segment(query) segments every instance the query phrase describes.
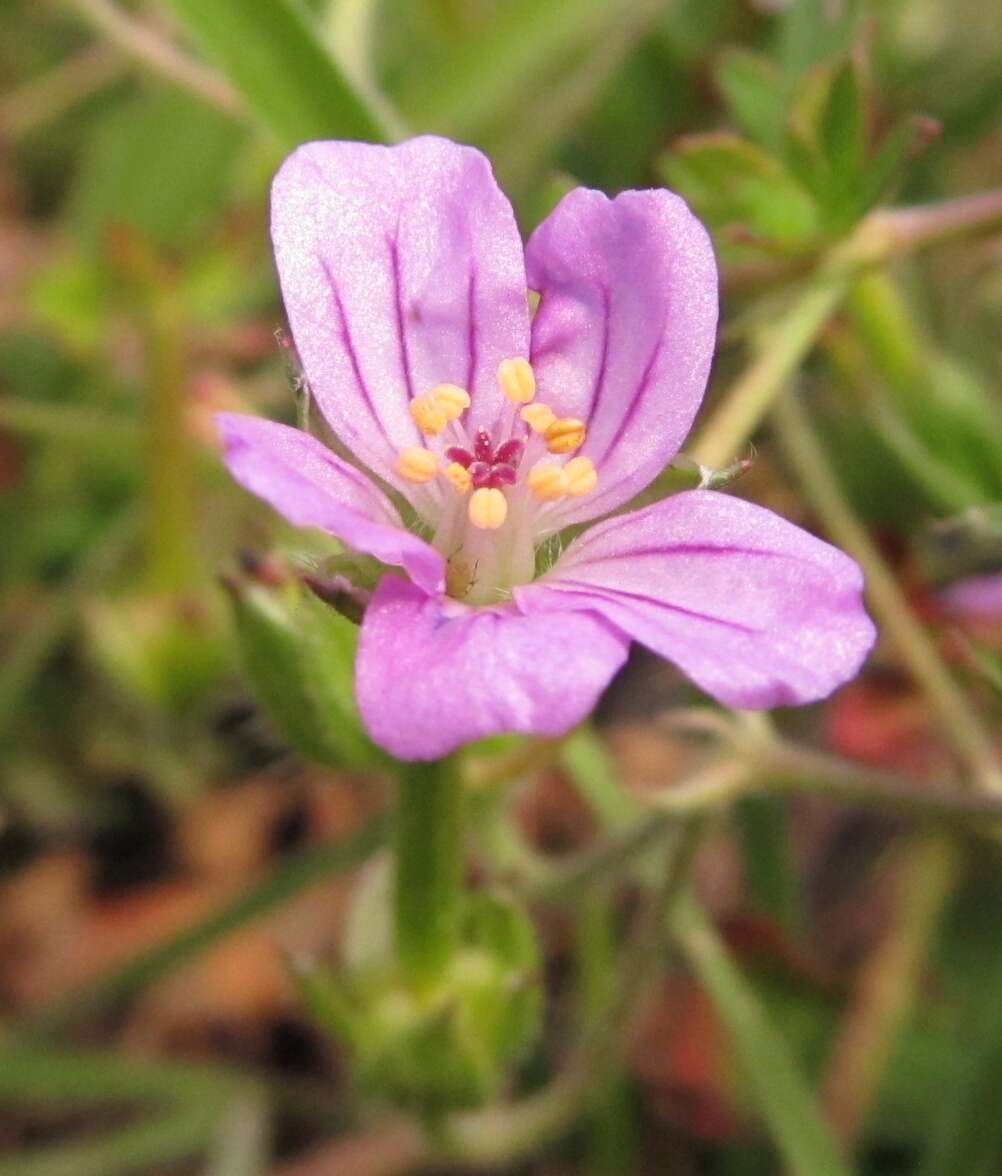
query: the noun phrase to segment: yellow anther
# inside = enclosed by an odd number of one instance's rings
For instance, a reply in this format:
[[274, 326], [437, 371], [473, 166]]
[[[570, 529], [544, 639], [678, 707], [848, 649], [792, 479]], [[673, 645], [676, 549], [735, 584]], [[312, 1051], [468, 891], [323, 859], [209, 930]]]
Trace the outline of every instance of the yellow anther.
[[567, 493], [576, 497], [585, 495], [595, 488], [598, 480], [598, 476], [593, 463], [588, 457], [579, 456], [572, 459], [565, 464], [563, 469], [567, 482]]
[[528, 486], [536, 498], [543, 502], [555, 501], [565, 495], [568, 491], [568, 480], [563, 468], [553, 463], [544, 462], [536, 465], [530, 470], [528, 477]]
[[584, 442], [587, 433], [585, 423], [575, 418], [563, 418], [555, 420], [545, 431], [544, 436], [548, 451], [554, 454], [565, 454], [579, 448]]
[[469, 490], [471, 486], [471, 476], [468, 469], [467, 469], [457, 462], [453, 462], [442, 471], [445, 477], [461, 495], [465, 495]]
[[538, 433], [544, 433], [557, 419], [555, 414], [550, 407], [542, 403], [536, 402], [522, 409], [520, 413], [521, 419], [527, 423], [532, 431]]
[[499, 529], [506, 520], [508, 505], [502, 490], [495, 488], [478, 488], [471, 496], [468, 507], [468, 516], [472, 524], [481, 529]]
[[445, 409], [432, 394], [415, 397], [411, 401], [409, 407], [411, 415], [421, 432], [427, 436], [433, 436], [443, 432], [449, 420]]
[[396, 472], [407, 481], [418, 484], [427, 483], [436, 477], [438, 465], [436, 455], [427, 449], [420, 447], [412, 447], [401, 450], [398, 455], [396, 463]]
[[536, 388], [535, 376], [529, 360], [519, 357], [504, 359], [499, 366], [497, 375], [503, 393], [512, 403], [527, 404], [534, 399]]
[[470, 406], [471, 400], [469, 393], [457, 384], [439, 384], [426, 395], [438, 406], [444, 414], [447, 421], [455, 420]]

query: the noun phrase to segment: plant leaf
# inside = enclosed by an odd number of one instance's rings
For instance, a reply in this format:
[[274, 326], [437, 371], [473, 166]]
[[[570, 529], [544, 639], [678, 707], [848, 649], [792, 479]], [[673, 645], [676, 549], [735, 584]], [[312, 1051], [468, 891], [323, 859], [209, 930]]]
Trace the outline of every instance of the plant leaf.
[[811, 237], [818, 227], [817, 208], [810, 196], [776, 159], [750, 142], [726, 133], [712, 133], [687, 137], [677, 142], [673, 151], [662, 158], [661, 170], [669, 184], [679, 190], [713, 228], [742, 224], [759, 236], [785, 242], [800, 241]]
[[352, 138], [379, 142], [393, 137], [395, 129], [386, 115], [352, 83], [322, 41], [307, 12], [294, 0], [166, 0], [167, 4], [207, 55], [222, 69], [249, 107], [287, 150], [311, 138]]

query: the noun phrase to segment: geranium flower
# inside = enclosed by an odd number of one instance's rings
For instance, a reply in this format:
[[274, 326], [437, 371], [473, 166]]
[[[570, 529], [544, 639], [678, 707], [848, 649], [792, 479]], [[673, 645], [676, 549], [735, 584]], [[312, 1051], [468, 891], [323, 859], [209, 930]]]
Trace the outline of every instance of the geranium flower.
[[[225, 414], [219, 418], [228, 466], [237, 480], [298, 526], [317, 527], [388, 565], [361, 622], [355, 686], [363, 722], [374, 740], [400, 759], [435, 758], [480, 737], [503, 731], [561, 735], [587, 715], [636, 640], [673, 662], [716, 699], [734, 707], [759, 708], [817, 700], [854, 675], [875, 637], [861, 603], [862, 574], [849, 557], [762, 508], [720, 493], [692, 489], [628, 514], [612, 514], [642, 491], [677, 453], [702, 399], [713, 352], [717, 314], [717, 273], [709, 235], [680, 198], [664, 190], [628, 191], [613, 199], [584, 188], [569, 193], [522, 247], [511, 207], [479, 151], [430, 136], [389, 147], [320, 141], [298, 148], [279, 169], [272, 191], [272, 234], [286, 310], [314, 400], [349, 458], [342, 457], [305, 432], [253, 417]], [[565, 529], [597, 520], [537, 574]]]

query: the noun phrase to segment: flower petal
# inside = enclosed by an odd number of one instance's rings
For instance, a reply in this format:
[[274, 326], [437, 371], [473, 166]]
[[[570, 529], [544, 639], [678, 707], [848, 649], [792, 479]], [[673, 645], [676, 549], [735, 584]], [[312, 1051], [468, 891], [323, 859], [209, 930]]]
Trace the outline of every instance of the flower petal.
[[717, 317], [717, 271], [708, 233], [681, 198], [665, 190], [627, 191], [611, 200], [595, 190], [577, 189], [567, 195], [531, 237], [526, 252], [529, 286], [542, 295], [532, 328], [532, 356], [541, 400], [562, 416], [586, 420], [589, 432], [581, 453], [592, 458], [599, 470], [598, 490], [578, 500], [563, 501], [550, 509], [561, 525], [606, 514], [645, 487], [676, 454], [690, 428], [704, 392], [714, 348]]
[[940, 598], [948, 609], [960, 616], [972, 618], [1002, 617], [1002, 572], [992, 572], [955, 582], [941, 591]]
[[552, 616], [522, 616], [512, 605], [475, 609], [446, 598], [429, 598], [395, 575], [383, 578], [366, 612], [361, 629], [356, 671], [356, 689], [363, 722], [374, 741], [398, 758], [408, 760], [434, 759], [483, 736], [508, 732], [527, 732], [550, 736], [562, 734], [589, 713], [598, 696], [626, 658], [629, 642], [604, 620], [586, 612], [568, 611], [557, 628]]
[[856, 674], [876, 634], [861, 602], [862, 576], [858, 565], [843, 553], [774, 514], [741, 499], [710, 491], [689, 491], [637, 511], [599, 523], [573, 542], [544, 579], [515, 590], [516, 603], [525, 611], [566, 608], [572, 599], [578, 607], [601, 612], [629, 635], [670, 660], [719, 701], [742, 709], [806, 703], [823, 697]]
[[511, 206], [496, 184], [488, 160], [477, 151], [430, 135], [389, 147], [352, 142], [311, 142], [295, 150], [280, 168], [272, 187], [272, 235], [287, 313], [314, 399], [340, 440], [376, 473], [408, 495], [414, 490], [393, 472], [395, 451], [422, 442], [407, 408], [411, 399], [442, 383], [456, 383], [480, 398], [479, 410], [493, 419], [504, 403], [496, 384], [496, 369], [503, 358], [528, 354], [528, 311], [522, 247]]
[[365, 475], [338, 457], [316, 439], [303, 431], [247, 415], [222, 413], [216, 417], [224, 447], [226, 464], [234, 478], [246, 489], [260, 497], [296, 526], [321, 528], [354, 549], [403, 568], [426, 593], [440, 591], [444, 584], [444, 561], [441, 554], [417, 536], [406, 530], [393, 504]]

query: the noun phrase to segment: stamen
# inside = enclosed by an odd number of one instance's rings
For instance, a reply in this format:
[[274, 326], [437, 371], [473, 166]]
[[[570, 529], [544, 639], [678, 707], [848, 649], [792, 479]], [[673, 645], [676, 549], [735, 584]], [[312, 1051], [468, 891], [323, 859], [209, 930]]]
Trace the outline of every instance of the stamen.
[[502, 361], [498, 369], [498, 379], [504, 395], [513, 403], [527, 404], [533, 400], [536, 390], [535, 376], [531, 364], [525, 358], [513, 357]]
[[437, 473], [437, 459], [435, 454], [423, 447], [412, 447], [401, 450], [397, 457], [396, 472], [407, 481], [418, 484], [426, 483], [434, 479]]
[[478, 528], [494, 530], [500, 528], [505, 522], [508, 506], [506, 498], [500, 489], [484, 487], [475, 490], [469, 501], [468, 516], [471, 523]]
[[455, 420], [471, 405], [471, 399], [469, 393], [458, 385], [445, 383], [437, 386], [427, 395], [435, 402], [445, 415], [447, 421]]
[[584, 442], [587, 432], [584, 422], [574, 418], [563, 418], [555, 420], [546, 430], [544, 434], [548, 451], [553, 454], [565, 454], [579, 448]]
[[553, 463], [541, 462], [533, 467], [530, 471], [527, 479], [529, 488], [535, 497], [543, 502], [550, 502], [555, 501], [564, 496], [568, 491], [568, 480], [563, 468]]
[[579, 456], [570, 460], [564, 465], [563, 470], [567, 484], [567, 493], [573, 496], [579, 497], [587, 494], [597, 486], [598, 476], [593, 463], [588, 457]]
[[458, 462], [452, 462], [443, 472], [444, 477], [450, 482], [460, 495], [464, 495], [470, 490], [472, 479], [469, 470], [463, 465]]
[[433, 436], [442, 432], [445, 428], [449, 419], [444, 409], [430, 393], [412, 399], [409, 406], [410, 414], [421, 432], [427, 436]]
[[536, 402], [522, 409], [520, 413], [521, 418], [534, 433], [544, 433], [556, 420], [555, 414], [550, 407], [542, 403]]

